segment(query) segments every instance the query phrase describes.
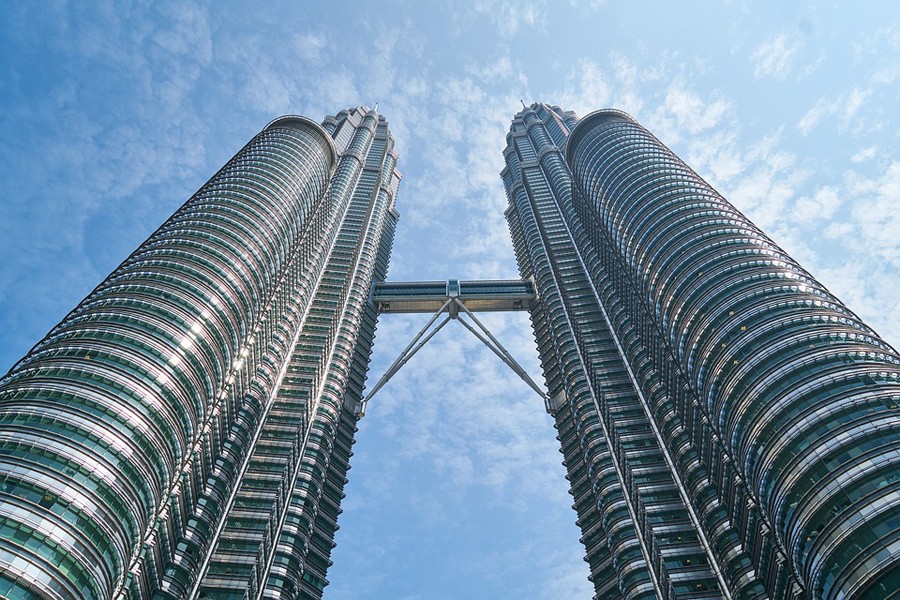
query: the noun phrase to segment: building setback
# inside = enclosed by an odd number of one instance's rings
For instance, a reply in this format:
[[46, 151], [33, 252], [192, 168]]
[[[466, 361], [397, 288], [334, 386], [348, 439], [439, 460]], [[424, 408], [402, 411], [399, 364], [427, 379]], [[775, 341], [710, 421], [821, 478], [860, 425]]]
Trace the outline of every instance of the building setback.
[[579, 120], [555, 106], [534, 103], [515, 116], [507, 141], [503, 178], [509, 201], [507, 216], [522, 277], [534, 278], [540, 300], [530, 311], [549, 393], [548, 410], [554, 416], [597, 598], [679, 598], [872, 599], [896, 597], [900, 584], [900, 358], [894, 350], [656, 138], [626, 114], [611, 110], [598, 111]]
[[0, 596], [11, 598], [215, 598], [319, 598], [323, 591], [375, 326], [376, 312], [367, 299], [372, 282], [384, 279], [397, 216], [394, 205], [399, 179], [393, 140], [384, 118], [363, 107], [327, 118], [322, 126], [301, 117], [279, 117], [257, 135], [0, 380]]

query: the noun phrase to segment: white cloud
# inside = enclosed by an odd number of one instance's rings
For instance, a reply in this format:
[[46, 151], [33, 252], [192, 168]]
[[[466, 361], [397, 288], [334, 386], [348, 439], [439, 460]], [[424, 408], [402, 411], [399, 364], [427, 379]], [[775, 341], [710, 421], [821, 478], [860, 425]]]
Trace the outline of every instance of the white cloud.
[[453, 4], [450, 9], [458, 27], [462, 29], [468, 29], [475, 20], [486, 19], [492, 23], [500, 38], [511, 38], [523, 28], [533, 28], [542, 26], [545, 14], [548, 9], [546, 0], [526, 0], [522, 1], [504, 0], [478, 0], [474, 2]]
[[895, 267], [900, 267], [900, 213], [897, 209], [897, 200], [900, 196], [900, 161], [894, 161], [885, 169], [877, 179], [865, 179], [852, 176], [848, 184], [851, 193], [855, 198], [853, 216], [860, 229], [860, 233], [869, 253], [877, 256]]
[[196, 61], [206, 65], [212, 58], [212, 43], [208, 12], [200, 7], [182, 3], [162, 7], [167, 17], [162, 26], [155, 30], [152, 36], [153, 41], [167, 52], [184, 58], [189, 57], [191, 61]]
[[743, 173], [747, 166], [746, 161], [738, 146], [739, 138], [737, 128], [729, 127], [721, 127], [689, 141], [689, 150], [686, 157], [686, 162], [696, 169], [706, 173], [710, 183], [715, 187], [727, 184]]
[[[335, 70], [337, 71], [326, 73], [322, 79], [320, 95], [324, 97], [324, 101], [335, 107], [351, 107], [359, 105], [361, 95], [356, 85], [354, 77], [352, 73], [346, 70]], [[331, 111], [336, 112], [337, 108]]]
[[328, 45], [328, 41], [326, 35], [320, 32], [303, 32], [294, 35], [292, 41], [294, 47], [298, 56], [304, 60], [309, 61], [317, 60], [322, 57], [323, 51]]
[[726, 198], [749, 217], [757, 226], [771, 234], [775, 227], [788, 220], [787, 210], [790, 202], [797, 194], [801, 186], [809, 178], [809, 171], [799, 166], [795, 155], [780, 148], [777, 136], [770, 136], [749, 147], [745, 155], [747, 164], [741, 175], [731, 181], [722, 190]]
[[[587, 0], [584, 4], [588, 9], [593, 10], [597, 10], [603, 6], [607, 4], [607, 0]], [[570, 0], [571, 6], [576, 7], [582, 6], [582, 2], [579, 0]]]
[[786, 34], [780, 34], [765, 41], [756, 48], [749, 57], [753, 66], [754, 78], [759, 79], [766, 77], [771, 77], [777, 80], [785, 80], [790, 73], [793, 67], [794, 58], [800, 47], [799, 41], [789, 39]]
[[871, 145], [859, 150], [851, 156], [851, 161], [855, 163], [860, 163], [871, 159], [877, 156], [880, 148], [876, 145]]
[[896, 64], [892, 64], [877, 69], [871, 76], [870, 81], [872, 84], [877, 86], [893, 84], [900, 72], [900, 65]]
[[896, 267], [888, 267], [870, 259], [863, 254], [858, 254], [841, 261], [818, 268], [815, 274], [820, 281], [887, 341], [896, 347], [900, 336], [900, 325], [895, 316], [900, 313], [900, 300], [896, 288]]
[[836, 103], [827, 101], [822, 97], [816, 104], [816, 105], [804, 114], [799, 121], [797, 126], [803, 134], [807, 134], [813, 130], [821, 121], [824, 118], [835, 110]]
[[664, 101], [660, 110], [666, 118], [671, 118], [675, 121], [674, 125], [680, 131], [695, 135], [720, 125], [729, 110], [729, 103], [721, 97], [713, 97], [710, 101], [705, 101], [681, 81], [676, 81], [667, 89]]
[[508, 54], [504, 54], [495, 61], [479, 65], [467, 65], [465, 71], [472, 75], [484, 83], [490, 83], [495, 82], [499, 79], [506, 80], [512, 85], [518, 85], [524, 88], [527, 84], [527, 78], [525, 75], [511, 59]]
[[832, 222], [823, 230], [823, 234], [827, 239], [842, 240], [847, 239], [853, 234], [854, 228], [852, 224], [844, 222]]
[[[839, 131], [844, 131], [849, 128], [860, 129], [866, 124], [859, 118], [859, 113], [865, 102], [873, 93], [871, 89], [863, 89], [855, 86], [850, 91], [830, 100], [825, 97], [820, 98], [816, 105], [805, 113], [797, 123], [797, 128], [805, 135], [813, 131], [822, 121], [832, 116], [837, 123]], [[871, 126], [878, 127], [877, 121]]]
[[[900, 325], [895, 318], [900, 305], [896, 292], [897, 271], [900, 266], [900, 218], [896, 210], [896, 198], [900, 196], [900, 162], [893, 160], [888, 162], [876, 171], [872, 172], [873, 162], [865, 162], [866, 173], [850, 171], [838, 185], [824, 186], [814, 195], [820, 199], [825, 199], [824, 219], [813, 219], [821, 224], [814, 228], [797, 230], [811, 243], [818, 243], [821, 253], [817, 260], [806, 265], [814, 267], [813, 274], [853, 310], [894, 344], [900, 337]], [[828, 213], [835, 204], [834, 213]], [[795, 228], [803, 224], [795, 222]]]
[[862, 106], [865, 101], [871, 94], [871, 90], [862, 90], [858, 88], [854, 88], [846, 98], [844, 105], [840, 108], [838, 112], [844, 119], [848, 120], [854, 117]]
[[862, 41], [855, 41], [851, 44], [856, 62], [869, 65], [873, 59], [881, 60], [887, 58], [891, 59], [891, 62], [895, 62], [896, 54], [900, 49], [900, 27], [896, 24], [881, 25], [877, 30], [863, 37]]
[[582, 59], [567, 76], [562, 90], [555, 95], [559, 98], [559, 104], [567, 110], [573, 110], [579, 116], [583, 116], [599, 108], [609, 107], [612, 102], [611, 83], [598, 64], [588, 59]]
[[802, 196], [796, 202], [794, 207], [796, 218], [801, 220], [820, 219], [830, 219], [841, 205], [841, 200], [839, 194], [839, 190], [833, 186], [823, 186], [816, 190], [812, 196]]
[[656, 106], [639, 118], [658, 138], [671, 147], [687, 146], [679, 150], [680, 155], [696, 170], [714, 175], [716, 185], [720, 185], [735, 177], [743, 170], [745, 160], [736, 152], [735, 142], [737, 138], [729, 101], [716, 91], [705, 99], [687, 85], [679, 76], [667, 86], [662, 97], [656, 99]]

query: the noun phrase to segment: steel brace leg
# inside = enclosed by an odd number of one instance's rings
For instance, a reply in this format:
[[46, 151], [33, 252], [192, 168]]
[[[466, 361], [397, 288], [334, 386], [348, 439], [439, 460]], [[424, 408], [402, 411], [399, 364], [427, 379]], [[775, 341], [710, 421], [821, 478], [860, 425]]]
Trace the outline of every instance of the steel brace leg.
[[[432, 317], [391, 365], [362, 402], [361, 416], [364, 415], [367, 403], [418, 351], [440, 331], [447, 322], [454, 318], [459, 322], [496, 355], [546, 402], [548, 397], [542, 390], [504, 347], [464, 304], [454, 297], [449, 299]], [[450, 313], [430, 333], [429, 330], [441, 314], [446, 311]], [[459, 308], [478, 326], [478, 330], [458, 315]]]
[[488, 339], [484, 338], [467, 323], [462, 319], [458, 319], [462, 324], [490, 349], [514, 372], [542, 398], [546, 401], [547, 397], [545, 393], [535, 382], [498, 340], [494, 337], [486, 326], [482, 324], [468, 308], [462, 303], [454, 299], [460, 307], [484, 333]]

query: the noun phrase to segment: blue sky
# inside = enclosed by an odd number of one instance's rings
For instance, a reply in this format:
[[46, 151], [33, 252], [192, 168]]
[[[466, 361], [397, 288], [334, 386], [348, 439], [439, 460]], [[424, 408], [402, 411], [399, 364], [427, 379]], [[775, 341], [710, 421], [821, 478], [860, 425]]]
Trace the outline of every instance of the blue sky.
[[[650, 2], [521, 0], [332, 2], [268, 2], [264, 10], [240, 3], [0, 2], [0, 364], [5, 371], [256, 132], [277, 115], [296, 112], [318, 120], [343, 108], [377, 102], [396, 134], [404, 177], [397, 204], [401, 214], [390, 272], [391, 279], [515, 277], [517, 273], [502, 213], [506, 203], [499, 177], [505, 133], [522, 100], [552, 102], [581, 114], [609, 106], [632, 113], [892, 343], [900, 342], [900, 205], [900, 116], [900, 8], [891, 2]], [[551, 420], [534, 394], [461, 327], [448, 327], [374, 399], [360, 427], [326, 598], [587, 598], [591, 595]], [[392, 316], [380, 322], [370, 380], [375, 381], [423, 323], [423, 318]], [[540, 380], [530, 327], [524, 314], [485, 317], [502, 342]]]

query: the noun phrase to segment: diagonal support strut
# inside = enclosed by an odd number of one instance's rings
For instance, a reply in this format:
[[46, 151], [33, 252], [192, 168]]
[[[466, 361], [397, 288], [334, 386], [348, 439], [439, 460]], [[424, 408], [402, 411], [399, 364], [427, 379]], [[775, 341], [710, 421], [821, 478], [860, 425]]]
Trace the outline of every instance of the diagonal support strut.
[[493, 352], [514, 372], [542, 398], [546, 401], [547, 397], [545, 393], [511, 355], [490, 333], [481, 323], [473, 319], [488, 337], [484, 336], [463, 319], [458, 317], [457, 320], [478, 339]]
[[[362, 401], [361, 417], [365, 412], [365, 408], [369, 400], [423, 347], [452, 319], [458, 321], [479, 340], [495, 354], [534, 391], [546, 402], [548, 396], [536, 383], [482, 322], [477, 319], [470, 309], [456, 297], [450, 297], [414, 337]], [[460, 316], [460, 310], [466, 314], [478, 328], [473, 326]], [[448, 315], [432, 329], [435, 322], [445, 311]]]

